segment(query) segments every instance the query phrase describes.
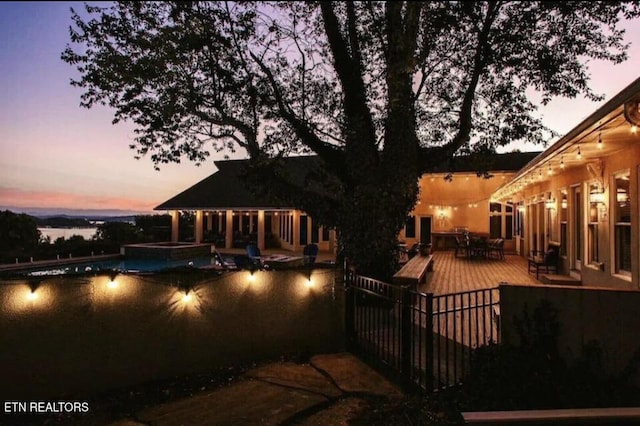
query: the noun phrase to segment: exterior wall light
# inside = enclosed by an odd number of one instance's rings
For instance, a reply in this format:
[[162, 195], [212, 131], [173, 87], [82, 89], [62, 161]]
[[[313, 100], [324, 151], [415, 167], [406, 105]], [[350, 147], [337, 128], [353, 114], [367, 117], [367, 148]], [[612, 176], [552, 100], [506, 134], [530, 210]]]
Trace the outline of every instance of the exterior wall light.
[[564, 198], [563, 200], [562, 198], [561, 204], [561, 208], [563, 209], [567, 209], [568, 205], [568, 202], [566, 198]]
[[627, 192], [624, 188], [618, 188], [616, 194], [616, 200], [620, 205], [624, 207], [629, 200], [629, 196]]
[[595, 190], [590, 193], [589, 198], [591, 203], [602, 204], [606, 203], [605, 202], [605, 195], [603, 191], [601, 190]]
[[27, 298], [29, 301], [33, 301], [37, 299], [37, 292], [36, 294], [35, 290], [31, 290], [27, 295]]
[[183, 295], [181, 299], [183, 303], [187, 304], [191, 302], [192, 298], [192, 297], [191, 293], [187, 290]]
[[551, 198], [549, 198], [545, 203], [545, 207], [550, 210], [553, 209], [555, 210], [556, 206], [556, 202], [555, 199]]

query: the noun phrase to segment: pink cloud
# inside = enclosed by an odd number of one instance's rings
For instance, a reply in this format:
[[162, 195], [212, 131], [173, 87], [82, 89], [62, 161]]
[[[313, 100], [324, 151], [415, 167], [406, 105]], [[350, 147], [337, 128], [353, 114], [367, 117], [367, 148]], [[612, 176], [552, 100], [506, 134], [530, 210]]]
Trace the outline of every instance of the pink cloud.
[[125, 197], [110, 197], [68, 193], [64, 193], [53, 191], [44, 191], [24, 190], [13, 188], [4, 188], [0, 187], [0, 204], [9, 206], [22, 207], [65, 208], [100, 209], [116, 209], [140, 211], [150, 211], [159, 203], [147, 200], [127, 198]]

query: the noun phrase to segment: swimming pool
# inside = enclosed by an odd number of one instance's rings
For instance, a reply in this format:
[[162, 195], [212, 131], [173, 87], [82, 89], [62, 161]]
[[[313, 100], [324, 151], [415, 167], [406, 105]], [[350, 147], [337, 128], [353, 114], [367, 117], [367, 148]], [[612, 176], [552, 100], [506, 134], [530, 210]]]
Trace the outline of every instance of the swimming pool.
[[[98, 261], [91, 261], [73, 264], [48, 266], [13, 272], [12, 275], [43, 276], [72, 275], [76, 275], [99, 272], [118, 271], [118, 272], [139, 273], [156, 272], [170, 269], [183, 267], [204, 268], [220, 266], [220, 261], [214, 257], [207, 256], [190, 259], [180, 259], [176, 260], [162, 259], [118, 259]], [[225, 263], [232, 264], [233, 258], [224, 258]]]

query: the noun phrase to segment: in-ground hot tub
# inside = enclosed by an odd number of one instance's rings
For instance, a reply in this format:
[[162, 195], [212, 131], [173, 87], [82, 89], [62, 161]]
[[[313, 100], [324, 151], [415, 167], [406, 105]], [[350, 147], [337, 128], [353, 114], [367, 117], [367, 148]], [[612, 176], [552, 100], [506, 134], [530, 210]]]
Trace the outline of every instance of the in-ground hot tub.
[[150, 259], [176, 260], [210, 256], [212, 251], [212, 244], [200, 243], [201, 244], [181, 242], [176, 243], [168, 242], [161, 242], [157, 243], [145, 243], [125, 245], [121, 247], [121, 254], [127, 258]]

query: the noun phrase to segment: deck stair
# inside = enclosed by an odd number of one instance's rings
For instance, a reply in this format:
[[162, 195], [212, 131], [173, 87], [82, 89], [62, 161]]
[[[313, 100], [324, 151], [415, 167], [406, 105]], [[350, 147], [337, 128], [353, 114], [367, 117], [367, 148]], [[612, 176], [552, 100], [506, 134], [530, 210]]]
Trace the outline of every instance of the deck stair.
[[560, 285], [565, 285], [578, 286], [582, 285], [581, 280], [575, 278], [567, 275], [549, 274], [542, 274], [540, 277], [540, 281], [545, 284]]

